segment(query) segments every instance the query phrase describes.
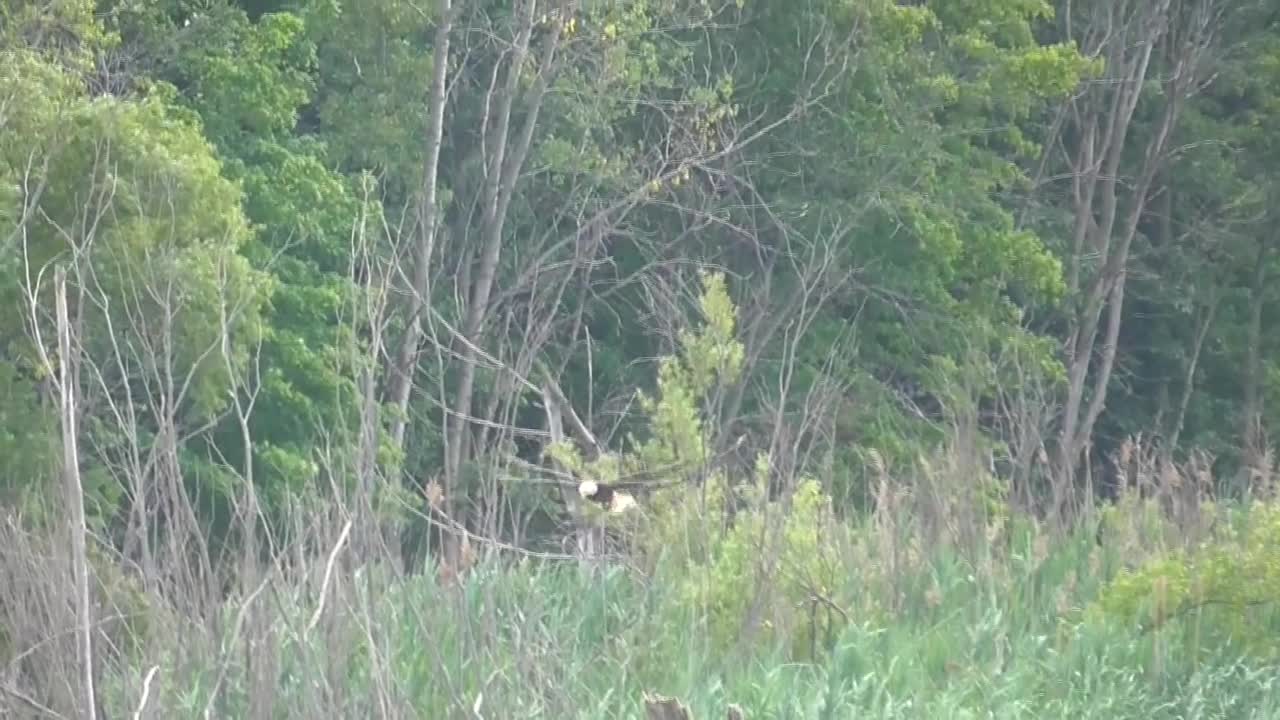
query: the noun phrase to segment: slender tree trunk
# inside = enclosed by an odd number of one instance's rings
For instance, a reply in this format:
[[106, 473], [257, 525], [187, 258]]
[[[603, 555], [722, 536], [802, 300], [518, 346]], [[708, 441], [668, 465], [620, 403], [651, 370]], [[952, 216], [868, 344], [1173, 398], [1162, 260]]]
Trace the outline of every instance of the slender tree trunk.
[[[1081, 138], [1073, 156], [1074, 242], [1068, 277], [1072, 289], [1084, 288], [1085, 301], [1072, 318], [1072, 332], [1067, 342], [1068, 386], [1058, 457], [1058, 480], [1054, 488], [1060, 493], [1073, 482], [1074, 472], [1088, 438], [1083, 410], [1102, 310], [1110, 297], [1115, 317], [1122, 299], [1129, 234], [1114, 238], [1119, 188], [1119, 173], [1129, 129], [1150, 64], [1152, 51], [1164, 28], [1169, 1], [1165, 0], [1143, 12], [1137, 10], [1127, 21], [1124, 33], [1105, 37], [1096, 50], [1106, 58], [1115, 83], [1092, 87], [1083, 102], [1071, 110]], [[1084, 280], [1084, 259], [1093, 253], [1102, 258], [1104, 263], [1091, 281]], [[1099, 373], [1092, 386], [1103, 394], [1092, 399], [1096, 404], [1104, 402], [1109, 373]], [[1146, 190], [1141, 194], [1135, 192], [1133, 212], [1140, 218]], [[1134, 55], [1127, 42], [1139, 41]], [[1056, 510], [1061, 509], [1062, 497], [1055, 497]], [[1104, 14], [1108, 23], [1115, 20], [1110, 11]], [[1141, 29], [1140, 38], [1130, 37]]]
[[1198, 323], [1192, 345], [1192, 351], [1185, 374], [1182, 392], [1174, 425], [1168, 439], [1165, 450], [1167, 460], [1171, 460], [1180, 440], [1190, 402], [1195, 386], [1195, 377], [1205, 341], [1214, 321], [1219, 302], [1218, 294], [1214, 291], [1205, 307]]
[[406, 331], [390, 375], [389, 397], [397, 411], [391, 434], [395, 448], [403, 447], [408, 418], [408, 409], [422, 336], [421, 322], [423, 313], [430, 298], [430, 268], [439, 227], [438, 192], [438, 174], [447, 96], [446, 82], [453, 15], [452, 0], [439, 0], [438, 17], [434, 40], [432, 76], [428, 102], [428, 127], [420, 215], [418, 219], [419, 235], [414, 247], [412, 277]]
[[74, 358], [72, 353], [71, 330], [67, 306], [65, 268], [59, 267], [55, 273], [56, 310], [59, 351], [60, 388], [64, 491], [69, 513], [69, 526], [74, 577], [77, 624], [76, 636], [82, 676], [83, 706], [84, 717], [95, 720], [97, 711], [94, 683], [92, 637], [92, 609], [90, 604], [84, 499], [80, 474], [77, 441]]
[[1261, 242], [1258, 250], [1250, 292], [1246, 353], [1243, 389], [1243, 425], [1242, 429], [1244, 460], [1247, 467], [1255, 467], [1259, 462], [1264, 446], [1261, 420], [1263, 409], [1261, 346], [1262, 336], [1262, 320], [1266, 297], [1266, 284], [1268, 280], [1266, 269], [1270, 248], [1266, 242]]
[[[1105, 406], [1121, 328], [1130, 250], [1150, 198], [1155, 178], [1165, 165], [1170, 140], [1186, 97], [1198, 87], [1202, 59], [1216, 37], [1221, 0], [1196, 0], [1174, 8], [1170, 0], [1117, 1], [1095, 5], [1093, 24], [1084, 34], [1083, 49], [1105, 59], [1110, 70], [1110, 80], [1093, 86], [1071, 103], [1070, 117], [1078, 139], [1071, 150], [1074, 239], [1068, 271], [1069, 286], [1083, 295], [1083, 302], [1073, 312], [1066, 348], [1068, 387], [1057, 451], [1054, 510], [1062, 510], [1066, 494], [1072, 489], [1078, 463], [1092, 439], [1093, 429]], [[1165, 65], [1165, 105], [1139, 159], [1127, 173], [1123, 165], [1132, 152], [1126, 149], [1138, 102], [1151, 74], [1152, 52], [1159, 46]], [[1100, 267], [1088, 272], [1089, 257], [1097, 257]], [[1122, 206], [1127, 207], [1122, 223], [1117, 217]]]
[[515, 144], [511, 146], [511, 119], [514, 102], [519, 92], [519, 78], [527, 58], [533, 27], [536, 2], [527, 0], [522, 5], [520, 25], [507, 69], [506, 84], [499, 97], [492, 131], [489, 136], [490, 157], [486, 159], [486, 182], [483, 190], [480, 256], [467, 306], [462, 332], [461, 368], [446, 454], [446, 491], [455, 484], [464, 460], [470, 456], [469, 437], [478, 359], [476, 349], [483, 326], [488, 316], [492, 291], [501, 254], [504, 225], [514, 190], [530, 148], [541, 105], [550, 81], [564, 21], [556, 23], [547, 39], [534, 87], [528, 99], [524, 123]]
[[[564, 419], [567, 414], [578, 438], [593, 459], [600, 450], [594, 437], [576, 415], [548, 373], [542, 392], [542, 401], [546, 412], [547, 426], [552, 444], [559, 443], [565, 440]], [[587, 521], [580, 498], [574, 488], [561, 485], [561, 494], [574, 525], [574, 539], [575, 551], [580, 559], [594, 558], [604, 542], [600, 530]], [[560, 467], [567, 474], [570, 468]]]

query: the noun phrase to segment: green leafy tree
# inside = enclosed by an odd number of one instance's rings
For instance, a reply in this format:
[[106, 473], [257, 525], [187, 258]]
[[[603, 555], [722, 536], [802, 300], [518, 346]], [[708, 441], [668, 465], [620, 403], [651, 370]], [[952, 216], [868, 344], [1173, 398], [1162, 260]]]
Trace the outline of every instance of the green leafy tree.
[[[85, 368], [79, 372], [88, 415], [83, 422], [96, 454], [84, 472], [98, 522], [110, 518], [129, 474], [141, 471], [137, 458], [160, 432], [181, 446], [203, 432], [227, 406], [229, 375], [242, 372], [261, 329], [260, 312], [268, 281], [238, 253], [250, 236], [238, 186], [224, 177], [223, 168], [197, 124], [162, 89], [147, 98], [90, 97], [80, 69], [41, 58], [40, 52], [22, 48], [6, 50], [17, 61], [0, 81], [0, 97], [25, 99], [23, 112], [5, 118], [7, 141], [0, 144], [0, 174], [14, 183], [16, 203], [7, 215], [5, 233], [17, 257], [0, 291], [10, 306], [26, 309], [5, 319], [6, 361], [13, 364], [17, 394], [40, 397], [44, 380], [36, 369], [35, 330], [45, 319], [51, 296], [47, 278], [50, 263], [70, 264], [76, 286], [73, 313]], [[135, 457], [128, 472], [122, 457]]]
[[259, 271], [271, 274], [274, 282], [265, 316], [264, 337], [255, 362], [261, 370], [249, 425], [253, 448], [245, 448], [239, 427], [228, 420], [215, 442], [224, 461], [240, 472], [251, 452], [254, 480], [269, 509], [280, 510], [287, 499], [313, 494], [320, 474], [318, 448], [330, 441], [345, 455], [356, 427], [357, 397], [353, 359], [360, 356], [354, 301], [360, 291], [355, 282], [351, 239], [362, 210], [353, 189], [356, 182], [327, 167], [328, 146], [302, 132], [298, 118], [313, 98], [318, 57], [301, 15], [287, 12], [264, 13], [253, 19], [237, 5], [227, 2], [190, 4], [178, 3], [123, 7], [112, 17], [126, 40], [142, 46], [158, 65], [153, 75], [178, 89], [177, 101], [195, 115], [224, 162], [224, 174], [244, 188], [243, 209], [254, 230], [242, 253]]

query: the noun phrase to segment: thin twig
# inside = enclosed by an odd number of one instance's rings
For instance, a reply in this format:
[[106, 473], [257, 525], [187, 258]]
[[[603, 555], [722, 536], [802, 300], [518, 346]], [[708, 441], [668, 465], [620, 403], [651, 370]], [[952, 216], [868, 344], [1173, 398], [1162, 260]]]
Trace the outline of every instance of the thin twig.
[[0, 685], [0, 689], [25, 703], [34, 709], [50, 717], [67, 719], [67, 717], [40, 703], [29, 695], [13, 686], [9, 685]]

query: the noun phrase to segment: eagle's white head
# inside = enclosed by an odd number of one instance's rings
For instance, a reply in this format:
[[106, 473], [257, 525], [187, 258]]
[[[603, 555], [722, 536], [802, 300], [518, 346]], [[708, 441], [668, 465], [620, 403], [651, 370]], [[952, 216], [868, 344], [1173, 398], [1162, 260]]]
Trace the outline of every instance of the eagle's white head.
[[579, 484], [578, 490], [581, 498], [588, 499], [593, 498], [597, 493], [599, 489], [597, 483], [592, 480], [585, 480]]

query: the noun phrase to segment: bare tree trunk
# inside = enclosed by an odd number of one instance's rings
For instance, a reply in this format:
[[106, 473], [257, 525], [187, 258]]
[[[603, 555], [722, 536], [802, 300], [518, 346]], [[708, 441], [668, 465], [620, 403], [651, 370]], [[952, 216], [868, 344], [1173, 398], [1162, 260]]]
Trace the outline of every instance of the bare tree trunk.
[[[581, 502], [576, 492], [561, 484], [561, 494], [574, 526], [573, 536], [575, 548], [580, 559], [591, 557], [595, 550], [590, 531], [584, 522]], [[550, 443], [555, 444], [564, 441], [562, 417], [562, 408], [549, 387], [543, 390], [543, 403], [546, 412]]]
[[[372, 197], [373, 184], [365, 184], [361, 207], [353, 233], [351, 267], [353, 276], [358, 266], [366, 269], [359, 274], [363, 279], [357, 291], [352, 317], [352, 336], [367, 334], [366, 343], [352, 341], [348, 347], [352, 367], [356, 369], [355, 378], [360, 407], [357, 425], [357, 449], [354, 468], [355, 489], [349, 500], [353, 532], [350, 551], [343, 556], [346, 562], [369, 559], [374, 549], [389, 550], [400, 545], [387, 542], [374, 508], [374, 501], [380, 478], [378, 460], [381, 427], [379, 414], [378, 367], [387, 350], [386, 331], [388, 318], [390, 289], [394, 284], [395, 265], [389, 267], [377, 261], [373, 232], [382, 232], [384, 241], [391, 241], [392, 233], [386, 225], [371, 229], [369, 209], [377, 200]], [[407, 403], [417, 355], [408, 365], [408, 375], [391, 377], [392, 384], [403, 378], [408, 384], [403, 386]], [[396, 420], [398, 431], [403, 433], [405, 416], [401, 414]], [[411, 324], [415, 332], [421, 332], [415, 318]], [[404, 560], [397, 551], [391, 556]]]
[[1257, 467], [1262, 456], [1264, 444], [1261, 419], [1263, 411], [1262, 373], [1261, 350], [1263, 309], [1266, 303], [1267, 272], [1266, 267], [1270, 252], [1269, 243], [1263, 242], [1259, 245], [1250, 292], [1245, 369], [1243, 387], [1243, 448], [1245, 465], [1250, 468]]
[[[1055, 510], [1062, 508], [1064, 486], [1070, 484], [1088, 436], [1083, 430], [1082, 410], [1103, 305], [1110, 296], [1115, 316], [1123, 296], [1123, 285], [1130, 235], [1112, 239], [1117, 212], [1120, 163], [1133, 116], [1150, 64], [1151, 54], [1166, 26], [1170, 0], [1153, 3], [1147, 12], [1133, 11], [1121, 33], [1102, 36], [1097, 47], [1085, 49], [1103, 55], [1114, 75], [1115, 89], [1092, 87], [1083, 101], [1072, 101], [1072, 113], [1081, 137], [1073, 158], [1074, 242], [1069, 271], [1070, 290], [1085, 288], [1085, 302], [1072, 319], [1073, 331], [1067, 342], [1069, 381], [1058, 459], [1060, 481], [1056, 484]], [[1105, 263], [1092, 281], [1085, 278], [1084, 263], [1091, 251], [1100, 255]], [[1093, 385], [1103, 393], [1092, 400], [1100, 406], [1104, 401], [1109, 372], [1099, 372]], [[1141, 217], [1146, 189], [1135, 193], [1131, 213]], [[1096, 24], [1115, 22], [1116, 7], [1101, 12]], [[1090, 27], [1088, 34], [1101, 33], [1101, 28]], [[1138, 49], [1129, 56], [1131, 46]]]
[[75, 577], [75, 601], [77, 621], [76, 639], [81, 666], [84, 700], [83, 711], [89, 720], [95, 720], [97, 709], [94, 689], [92, 637], [92, 610], [90, 605], [84, 500], [79, 468], [76, 421], [74, 358], [72, 352], [71, 329], [68, 314], [66, 292], [66, 270], [60, 266], [55, 272], [56, 311], [59, 349], [61, 424], [63, 455], [64, 492], [70, 514], [69, 524], [72, 558]]
[[[1088, 88], [1069, 104], [1069, 124], [1074, 128], [1075, 146], [1066, 149], [1072, 169], [1073, 245], [1067, 269], [1070, 294], [1084, 297], [1071, 316], [1071, 331], [1065, 346], [1068, 386], [1057, 452], [1053, 511], [1061, 511], [1072, 488], [1078, 463], [1091, 441], [1094, 426], [1105, 407], [1123, 316], [1123, 306], [1130, 250], [1149, 201], [1154, 180], [1166, 162], [1169, 142], [1186, 97], [1199, 88], [1202, 57], [1213, 43], [1222, 11], [1222, 0], [1192, 0], [1175, 3], [1170, 0], [1123, 1], [1094, 4], [1090, 23], [1079, 40], [1085, 53], [1105, 59], [1110, 75]], [[1122, 183], [1123, 162], [1129, 154], [1129, 136], [1138, 102], [1152, 72], [1152, 52], [1162, 45], [1167, 65], [1165, 106], [1149, 137], [1140, 160]], [[1124, 220], [1117, 224], [1120, 207], [1127, 206]], [[1092, 257], [1097, 259], [1097, 270], [1091, 270]]]
[[1214, 320], [1219, 303], [1218, 293], [1214, 290], [1197, 325], [1192, 347], [1192, 351], [1185, 374], [1183, 388], [1174, 426], [1165, 445], [1166, 460], [1171, 460], [1179, 442], [1181, 433], [1185, 425], [1186, 415], [1195, 386], [1195, 377], [1205, 341]]
[[448, 58], [453, 19], [452, 0], [439, 0], [439, 14], [434, 39], [432, 79], [428, 103], [429, 125], [426, 140], [427, 150], [422, 189], [423, 196], [418, 225], [420, 233], [414, 248], [412, 278], [406, 332], [390, 375], [389, 397], [397, 409], [391, 432], [395, 448], [403, 447], [408, 417], [408, 409], [422, 336], [421, 317], [430, 297], [430, 267], [439, 227], [438, 194], [438, 170], [447, 97], [446, 81], [448, 69]]
[[534, 25], [535, 0], [524, 0], [511, 59], [507, 66], [506, 85], [498, 99], [495, 123], [489, 136], [490, 155], [486, 160], [486, 182], [483, 190], [480, 258], [462, 329], [461, 369], [449, 432], [445, 462], [446, 493], [456, 484], [463, 460], [469, 456], [468, 432], [471, 420], [478, 357], [476, 351], [480, 333], [489, 313], [491, 296], [502, 248], [502, 236], [511, 199], [533, 139], [541, 105], [550, 81], [564, 23], [563, 18], [554, 24], [550, 36], [546, 39], [539, 69], [525, 110], [526, 116], [515, 145], [508, 150], [511, 139], [511, 116]]

